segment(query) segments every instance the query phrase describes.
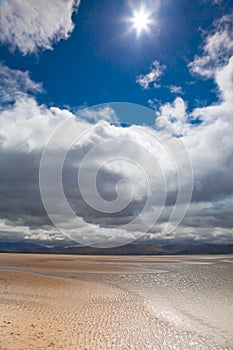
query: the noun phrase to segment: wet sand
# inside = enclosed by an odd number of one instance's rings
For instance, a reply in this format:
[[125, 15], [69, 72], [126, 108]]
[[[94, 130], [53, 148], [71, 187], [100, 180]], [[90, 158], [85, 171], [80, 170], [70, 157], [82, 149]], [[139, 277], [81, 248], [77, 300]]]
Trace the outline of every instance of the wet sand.
[[[106, 350], [131, 349], [140, 350], [175, 349], [179, 350], [200, 349], [233, 349], [231, 334], [233, 314], [232, 283], [232, 256], [216, 256], [157, 257], [147, 256], [143, 257], [39, 255], [19, 254], [0, 254], [0, 350], [55, 349]], [[216, 288], [214, 292], [212, 282]], [[199, 275], [202, 282], [198, 281]]]

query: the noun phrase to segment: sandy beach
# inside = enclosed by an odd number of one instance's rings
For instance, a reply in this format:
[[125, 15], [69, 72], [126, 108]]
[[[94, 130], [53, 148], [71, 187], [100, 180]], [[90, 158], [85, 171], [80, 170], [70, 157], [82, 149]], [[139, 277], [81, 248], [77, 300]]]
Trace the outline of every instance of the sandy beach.
[[[232, 284], [227, 273], [232, 271], [232, 257], [135, 257], [73, 256], [14, 254], [0, 254], [0, 350], [58, 349], [102, 350], [121, 349], [149, 350], [166, 349], [186, 350], [191, 349], [233, 349], [231, 334], [232, 298], [230, 291]], [[224, 279], [219, 278], [218, 282], [214, 276], [217, 293], [207, 290], [212, 287], [206, 283], [206, 290], [201, 284], [198, 288], [201, 294], [200, 300], [193, 300], [193, 305], [189, 305], [188, 295], [196, 294], [195, 287], [174, 290], [173, 282], [169, 282], [169, 275], [177, 280], [180, 278], [173, 274], [175, 270], [182, 276], [183, 270], [195, 267], [194, 272], [199, 268], [205, 268], [206, 273], [214, 274], [214, 266], [221, 266], [222, 276], [225, 272], [229, 284], [223, 285]], [[207, 305], [205, 313], [209, 312], [210, 316], [205, 319], [198, 307], [212, 295], [213, 300], [209, 303], [215, 305], [209, 310]], [[168, 298], [172, 288], [178, 305], [174, 305], [172, 297]], [[168, 284], [165, 290], [163, 282]], [[213, 321], [219, 314], [219, 320]]]

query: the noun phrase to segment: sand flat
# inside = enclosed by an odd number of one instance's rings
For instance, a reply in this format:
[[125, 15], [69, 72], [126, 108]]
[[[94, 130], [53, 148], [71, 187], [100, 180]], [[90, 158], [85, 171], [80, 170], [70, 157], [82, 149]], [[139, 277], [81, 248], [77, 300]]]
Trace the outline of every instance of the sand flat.
[[[150, 316], [136, 300], [133, 294], [97, 282], [75, 281], [71, 280], [10, 271], [1, 271], [0, 327], [1, 331], [0, 344], [0, 349], [45, 349], [49, 348], [60, 349], [128, 349], [140, 347], [146, 349], [147, 340], [151, 338], [150, 332], [146, 327], [147, 320]], [[135, 324], [135, 314], [137, 314], [139, 329]], [[140, 342], [136, 336], [142, 332]]]
[[[195, 326], [195, 322], [203, 327], [201, 315], [195, 315], [183, 305], [182, 292], [176, 291], [178, 308], [182, 305], [183, 310], [181, 316], [186, 321], [179, 325], [178, 318], [179, 314], [170, 305], [167, 298], [162, 298], [162, 293], [166, 296], [161, 283], [161, 296], [155, 287], [164, 280], [165, 285], [179, 265], [182, 273], [183, 268], [193, 268], [189, 262], [224, 261], [225, 257], [200, 257], [145, 257], [77, 256], [25, 254], [0, 254], [0, 350], [52, 349], [109, 350], [113, 349], [158, 350], [177, 349], [181, 350], [198, 349], [219, 349], [229, 350], [233, 348], [228, 339], [228, 333], [218, 341], [208, 331], [223, 333], [222, 328], [213, 329], [214, 325], [207, 325], [207, 333], [199, 332], [198, 327], [187, 327], [189, 321]], [[156, 284], [151, 287], [147, 284], [157, 279]], [[209, 265], [205, 266], [197, 264], [197, 268], [209, 268]], [[162, 265], [162, 271], [171, 271], [165, 274], [159, 273]], [[159, 305], [163, 307], [163, 314], [159, 312]], [[69, 278], [72, 273], [73, 279]]]

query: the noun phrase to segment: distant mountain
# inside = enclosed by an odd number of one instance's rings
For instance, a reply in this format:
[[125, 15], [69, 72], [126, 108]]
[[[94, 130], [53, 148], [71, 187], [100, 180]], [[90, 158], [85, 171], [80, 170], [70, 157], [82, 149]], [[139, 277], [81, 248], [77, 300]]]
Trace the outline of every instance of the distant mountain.
[[46, 252], [50, 252], [50, 248], [48, 248], [44, 246], [37, 243], [33, 243], [24, 241], [20, 241], [18, 242], [0, 242], [0, 252], [20, 252], [35, 253], [40, 252], [44, 253]]
[[[141, 244], [127, 244], [127, 245], [116, 247], [111, 248], [107, 248], [83, 247], [69, 247], [64, 249], [63, 248], [62, 253], [67, 254], [73, 254], [94, 255], [152, 255], [165, 254], [165, 253], [164, 249], [158, 246], [147, 245]], [[61, 252], [60, 250], [56, 250], [57, 254]]]
[[101, 248], [77, 246], [77, 243], [71, 242], [63, 242], [56, 246], [47, 246], [42, 245], [43, 243], [36, 241], [35, 242], [29, 241], [21, 241], [19, 242], [0, 242], [0, 252], [30, 253], [40, 253], [86, 255], [165, 255], [210, 254], [233, 254], [233, 244], [172, 244], [160, 246], [148, 244], [128, 244], [123, 246], [110, 248], [101, 249]]
[[190, 244], [182, 245], [184, 244], [176, 245], [178, 244], [168, 245], [163, 245], [163, 249], [171, 254], [177, 255], [200, 254], [233, 254], [233, 244], [227, 244], [229, 245], [223, 244], [212, 244], [205, 243], [201, 244]]

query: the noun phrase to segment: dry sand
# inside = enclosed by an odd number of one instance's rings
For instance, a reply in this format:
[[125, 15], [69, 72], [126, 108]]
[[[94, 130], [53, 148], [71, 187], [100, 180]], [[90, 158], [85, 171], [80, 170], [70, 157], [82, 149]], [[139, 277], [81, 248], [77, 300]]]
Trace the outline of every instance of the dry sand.
[[[129, 290], [122, 285], [121, 287], [98, 280], [99, 274], [121, 274], [122, 272], [132, 274], [142, 273], [143, 269], [136, 266], [138, 262], [150, 263], [153, 259], [148, 257], [105, 257], [33, 255], [19, 254], [0, 254], [0, 350], [64, 349], [97, 350], [125, 349], [166, 350], [231, 349], [231, 347], [221, 347], [206, 337], [197, 333], [174, 327], [164, 320], [159, 319], [146, 306], [142, 296]], [[97, 281], [87, 281], [68, 278], [70, 273], [78, 278], [79, 274], [95, 274]], [[154, 262], [171, 263], [183, 263], [182, 258], [167, 258], [154, 258]], [[189, 262], [194, 261], [191, 257]]]

